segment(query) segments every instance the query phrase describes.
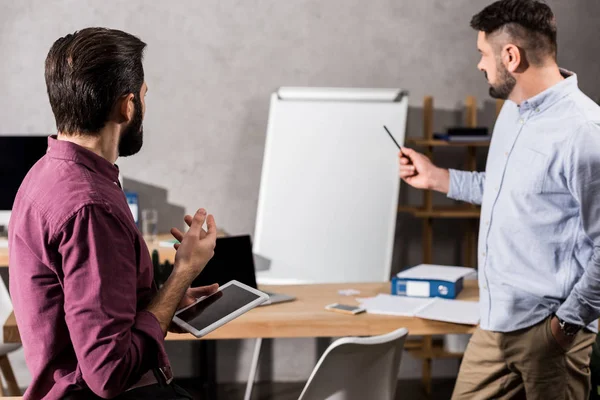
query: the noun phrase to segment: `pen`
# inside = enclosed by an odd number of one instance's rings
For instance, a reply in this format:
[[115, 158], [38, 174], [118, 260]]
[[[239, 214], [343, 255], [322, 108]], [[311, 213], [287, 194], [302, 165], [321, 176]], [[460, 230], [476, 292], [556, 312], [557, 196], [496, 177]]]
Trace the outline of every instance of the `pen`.
[[401, 147], [392, 135], [391, 133], [385, 125], [383, 126], [385, 130], [396, 145], [400, 151], [403, 156], [402, 149]]

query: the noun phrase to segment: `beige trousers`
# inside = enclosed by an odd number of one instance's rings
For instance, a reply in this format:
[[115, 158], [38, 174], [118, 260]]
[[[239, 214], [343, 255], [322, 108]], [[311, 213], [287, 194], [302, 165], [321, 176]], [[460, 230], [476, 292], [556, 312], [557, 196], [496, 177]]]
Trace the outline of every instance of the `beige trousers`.
[[588, 400], [590, 391], [590, 372], [589, 368], [592, 349], [596, 334], [586, 331], [579, 332], [570, 348], [566, 350], [559, 346], [555, 340], [550, 329], [550, 317], [540, 323], [529, 328], [509, 333], [499, 333], [477, 329], [470, 340], [462, 362], [452, 399], [457, 400], [467, 399], [471, 400], [488, 399], [567, 400]]

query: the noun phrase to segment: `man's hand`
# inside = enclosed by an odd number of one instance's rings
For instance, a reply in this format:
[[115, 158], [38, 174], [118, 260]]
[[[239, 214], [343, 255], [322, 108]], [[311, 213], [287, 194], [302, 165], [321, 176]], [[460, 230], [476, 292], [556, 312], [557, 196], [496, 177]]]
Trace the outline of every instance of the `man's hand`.
[[[201, 297], [205, 297], [213, 294], [218, 291], [219, 285], [217, 284], [212, 284], [214, 285], [191, 288], [188, 289], [182, 299], [177, 308], [179, 310], [184, 308], [192, 304]], [[177, 325], [172, 322], [168, 328], [169, 332], [178, 333], [184, 333], [187, 332]]]
[[[147, 307], [147, 311], [154, 314], [160, 325], [162, 331], [165, 335], [170, 325], [177, 306], [181, 301], [192, 282], [204, 268], [214, 254], [217, 233], [215, 221], [211, 214], [207, 216], [206, 210], [200, 208], [192, 218], [190, 229], [184, 234], [176, 228], [170, 231], [181, 243], [178, 247], [172, 272], [167, 280]], [[208, 230], [204, 231], [202, 227], [206, 221]]]
[[188, 306], [192, 304], [201, 297], [205, 297], [210, 295], [218, 291], [219, 285], [216, 283], [211, 285], [198, 287], [189, 288], [182, 299], [177, 308], [179, 310]]
[[[213, 256], [216, 243], [217, 230], [213, 215], [206, 216], [206, 211], [202, 208], [192, 217], [187, 214], [184, 219], [190, 228], [185, 234], [176, 228], [171, 228], [171, 234], [181, 243], [175, 244], [176, 252], [173, 272], [178, 272], [189, 273], [193, 280], [204, 268], [208, 262]], [[202, 227], [205, 221], [207, 225], [207, 232]]]
[[399, 154], [400, 174], [400, 178], [413, 187], [420, 189], [432, 189], [444, 193], [448, 193], [450, 180], [448, 170], [440, 168], [433, 164], [428, 157], [410, 148], [402, 147]]
[[563, 350], [567, 351], [571, 346], [575, 338], [575, 335], [571, 336], [566, 336], [560, 327], [559, 322], [556, 316], [553, 316], [550, 322], [551, 326], [551, 331], [554, 338], [558, 344]]
[[[182, 239], [184, 235], [180, 230], [176, 228], [172, 228], [171, 231], [172, 236], [181, 242]], [[188, 227], [191, 227], [193, 221], [193, 217], [190, 215], [185, 215], [184, 217], [184, 221]], [[181, 245], [181, 243], [175, 243], [174, 246], [175, 250], [178, 250]], [[206, 230], [205, 232], [203, 228], [202, 230], [206, 235]]]

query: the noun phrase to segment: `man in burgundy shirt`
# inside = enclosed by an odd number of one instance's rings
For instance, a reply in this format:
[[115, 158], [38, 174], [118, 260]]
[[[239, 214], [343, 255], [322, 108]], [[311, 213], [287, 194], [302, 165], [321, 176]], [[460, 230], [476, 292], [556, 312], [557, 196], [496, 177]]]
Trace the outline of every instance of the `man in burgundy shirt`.
[[[163, 399], [187, 399], [191, 397], [171, 382], [172, 376], [164, 345], [164, 338], [177, 308], [190, 303], [192, 299], [216, 291], [217, 286], [189, 289], [191, 283], [213, 255], [216, 237], [215, 219], [201, 209], [192, 217], [185, 217], [190, 229], [185, 235], [175, 228], [171, 231], [180, 241], [172, 274], [159, 291], [153, 285], [153, 270], [148, 250], [134, 222], [118, 180], [117, 157], [133, 155], [142, 148], [142, 121], [145, 109], [144, 97], [147, 91], [142, 64], [144, 43], [135, 37], [120, 31], [90, 27], [58, 39], [52, 46], [46, 59], [45, 76], [50, 103], [56, 120], [58, 135], [48, 138], [48, 153], [33, 167], [23, 182], [15, 200], [9, 228], [10, 268], [10, 290], [27, 362], [33, 379], [25, 395], [26, 399], [154, 398]], [[208, 230], [201, 229], [206, 221]]]

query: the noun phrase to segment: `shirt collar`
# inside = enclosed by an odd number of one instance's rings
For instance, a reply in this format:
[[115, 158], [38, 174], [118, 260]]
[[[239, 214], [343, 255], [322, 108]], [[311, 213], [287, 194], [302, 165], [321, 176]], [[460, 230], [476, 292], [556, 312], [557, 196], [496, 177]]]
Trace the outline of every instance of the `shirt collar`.
[[92, 171], [104, 176], [114, 182], [118, 182], [119, 171], [118, 167], [102, 157], [83, 147], [74, 143], [68, 141], [58, 140], [56, 135], [48, 136], [48, 144], [47, 155], [52, 158], [71, 161], [83, 165]]
[[560, 70], [561, 74], [565, 79], [533, 97], [523, 102], [519, 108], [520, 113], [523, 113], [529, 110], [534, 110], [537, 112], [541, 112], [550, 107], [559, 100], [578, 89], [578, 85], [577, 74], [562, 68]]

